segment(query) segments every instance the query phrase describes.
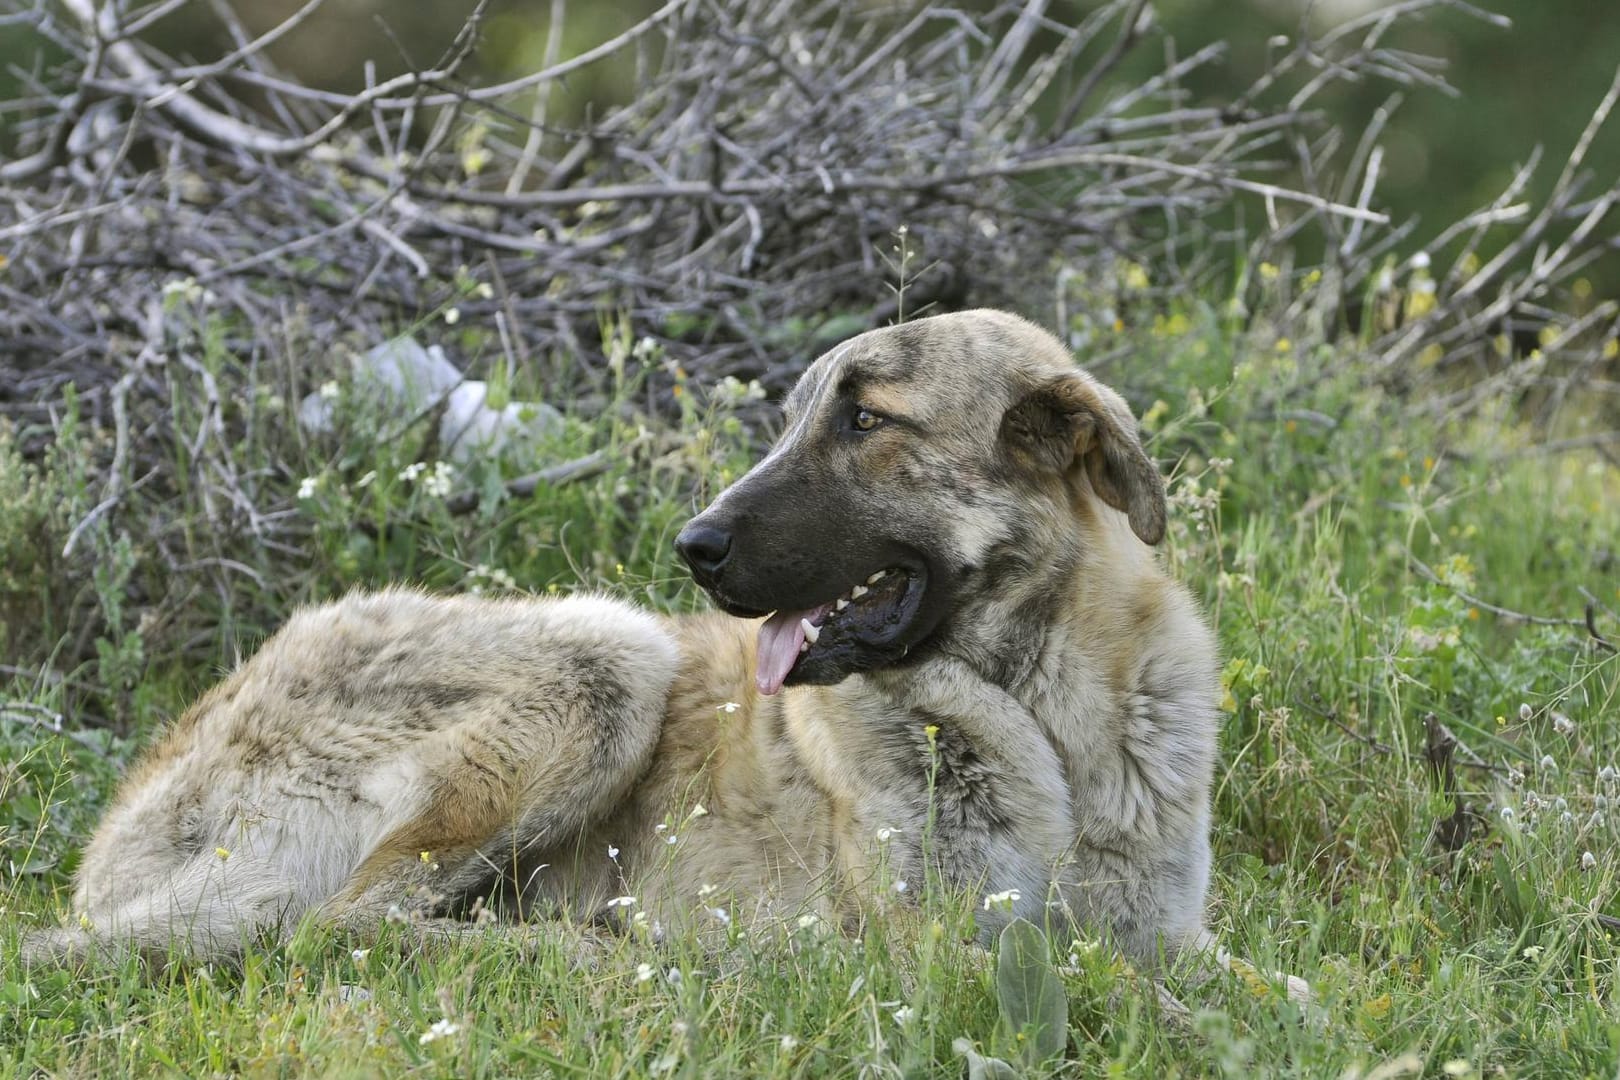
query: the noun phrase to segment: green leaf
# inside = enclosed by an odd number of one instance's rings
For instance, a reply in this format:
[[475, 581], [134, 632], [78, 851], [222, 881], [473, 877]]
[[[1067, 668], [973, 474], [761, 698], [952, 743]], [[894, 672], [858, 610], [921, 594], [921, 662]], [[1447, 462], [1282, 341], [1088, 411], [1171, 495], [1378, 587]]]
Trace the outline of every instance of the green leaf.
[[1042, 1061], [1062, 1053], [1067, 1043], [1067, 999], [1062, 983], [1050, 961], [1047, 939], [1040, 929], [1024, 919], [1013, 919], [1000, 934], [996, 983], [998, 999], [1008, 1038], [1020, 1047], [1020, 1055], [1027, 1064]]

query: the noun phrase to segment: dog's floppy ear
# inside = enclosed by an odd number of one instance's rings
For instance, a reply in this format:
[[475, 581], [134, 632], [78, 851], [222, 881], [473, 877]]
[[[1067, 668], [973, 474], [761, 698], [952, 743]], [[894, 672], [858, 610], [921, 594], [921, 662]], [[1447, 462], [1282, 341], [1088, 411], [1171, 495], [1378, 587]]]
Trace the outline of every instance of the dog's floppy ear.
[[1148, 545], [1161, 542], [1166, 528], [1165, 491], [1161, 475], [1141, 445], [1129, 407], [1119, 395], [1079, 374], [1058, 376], [1029, 393], [1006, 413], [1002, 423], [1003, 440], [1037, 467], [1061, 472], [1083, 466], [1095, 493], [1110, 506], [1126, 513], [1134, 533]]

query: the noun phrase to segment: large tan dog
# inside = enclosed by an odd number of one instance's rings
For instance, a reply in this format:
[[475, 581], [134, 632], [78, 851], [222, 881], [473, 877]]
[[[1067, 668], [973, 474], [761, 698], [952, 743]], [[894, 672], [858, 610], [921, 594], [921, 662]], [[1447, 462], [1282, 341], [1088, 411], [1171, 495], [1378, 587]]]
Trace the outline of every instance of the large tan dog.
[[[480, 903], [583, 917], [641, 912], [660, 922], [731, 902], [738, 911], [847, 917], [896, 880], [922, 884], [930, 861], [952, 888], [1006, 896], [1011, 913], [1042, 920], [1061, 912], [1141, 959], [1199, 940], [1210, 860], [1207, 836], [1218, 692], [1214, 643], [1187, 593], [1163, 575], [1150, 548], [1165, 532], [1164, 488], [1122, 399], [1084, 373], [1052, 336], [1011, 315], [982, 311], [934, 317], [861, 335], [817, 360], [786, 401], [786, 432], [768, 456], [682, 531], [677, 546], [724, 614], [662, 619], [605, 598], [494, 600], [387, 591], [300, 612], [248, 662], [194, 705], [131, 773], [85, 853], [75, 896], [77, 924], [30, 938], [34, 958], [111, 944], [216, 957], [286, 932], [304, 915], [361, 927], [381, 919], [463, 913]], [[995, 905], [979, 921], [988, 936], [1010, 915]]]

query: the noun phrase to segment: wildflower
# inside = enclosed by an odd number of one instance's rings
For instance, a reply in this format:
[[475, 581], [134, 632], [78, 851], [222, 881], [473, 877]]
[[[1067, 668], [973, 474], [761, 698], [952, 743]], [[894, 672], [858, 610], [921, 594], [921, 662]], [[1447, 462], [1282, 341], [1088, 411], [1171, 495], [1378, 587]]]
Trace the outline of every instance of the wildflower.
[[1554, 758], [1549, 754], [1544, 754], [1540, 760], [1539, 765], [1542, 771], [1551, 772], [1557, 772], [1557, 764]]
[[669, 833], [665, 838], [666, 845], [673, 846], [678, 842], [679, 838], [677, 834], [673, 833]]
[[896, 1023], [903, 1026], [910, 1022], [916, 1015], [915, 1010], [909, 1006], [904, 1006], [895, 1010], [892, 1015]]
[[1543, 951], [1543, 947], [1539, 945], [1532, 945], [1524, 948], [1521, 955], [1524, 959], [1533, 961], [1539, 958]]
[[385, 914], [385, 922], [391, 925], [403, 925], [409, 921], [409, 917], [403, 907], [396, 903], [390, 905]]
[[1466, 1059], [1456, 1058], [1445, 1062], [1442, 1067], [1442, 1072], [1448, 1077], [1461, 1077], [1466, 1075], [1472, 1070], [1472, 1066]]
[[1431, 264], [1430, 256], [1425, 252], [1420, 251], [1412, 256], [1410, 260], [1410, 266], [1414, 269], [1421, 270], [1425, 270], [1429, 268]]
[[719, 907], [709, 909], [709, 914], [715, 919], [723, 925], [729, 926], [731, 922], [731, 916], [727, 910]]
[[438, 1039], [451, 1037], [457, 1034], [461, 1029], [459, 1025], [446, 1018], [441, 1018], [419, 1037], [419, 1044], [426, 1045]]
[[616, 860], [620, 852], [619, 848], [610, 844], [607, 847], [607, 855], [612, 860]]
[[880, 842], [887, 842], [895, 835], [901, 831], [897, 828], [885, 826], [878, 829], [876, 833], [876, 839]]
[[222, 861], [228, 860], [232, 853], [224, 847], [220, 846], [215, 848], [215, 855]]
[[1581, 859], [1581, 869], [1584, 871], [1590, 871], [1596, 868], [1597, 864], [1597, 860], [1594, 854], [1590, 850], [1583, 852]]
[[700, 802], [694, 805], [689, 815], [689, 820], [703, 817], [707, 815], [708, 811]]
[[1573, 721], [1563, 713], [1556, 711], [1552, 713], [1554, 732], [1567, 737], [1573, 734], [1575, 726]]
[[1614, 784], [1620, 775], [1612, 764], [1606, 765], [1599, 771], [1598, 779], [1605, 784]]
[[305, 477], [300, 482], [297, 492], [297, 497], [301, 500], [307, 500], [313, 498], [316, 492], [318, 484], [318, 477]]
[[352, 950], [351, 955], [352, 960], [357, 964], [365, 962], [371, 949], [357, 949]]
[[459, 322], [460, 316], [459, 308], [455, 307], [451, 307], [444, 312], [443, 319], [449, 325], [454, 325]]
[[607, 901], [606, 906], [610, 908], [628, 908], [632, 907], [638, 902], [635, 896], [619, 896]]
[[1508, 806], [1502, 806], [1499, 812], [1501, 819], [1505, 822], [1511, 822], [1515, 815], [1513, 809]]
[[786, 1053], [790, 1053], [799, 1046], [799, 1041], [792, 1034], [784, 1034], [781, 1038], [779, 1044], [781, 1052]]
[[1587, 830], [1593, 830], [1603, 827], [1605, 820], [1604, 813], [1600, 810], [1595, 810], [1586, 823]]
[[639, 360], [645, 360], [657, 354], [659, 350], [659, 345], [657, 341], [649, 336], [642, 336], [635, 344], [632, 350], [632, 356]]
[[489, 283], [480, 282], [473, 290], [473, 294], [480, 299], [491, 299], [494, 295], [494, 290]]
[[398, 475], [398, 479], [402, 482], [412, 482], [425, 471], [427, 467], [425, 463], [419, 462], [415, 462], [405, 467]]
[[712, 884], [706, 883], [699, 887], [697, 896], [701, 899], [705, 899], [713, 894], [717, 891], [717, 887]]
[[337, 399], [340, 395], [341, 391], [340, 385], [334, 380], [328, 380], [319, 387], [318, 394], [321, 399], [329, 401]]
[[666, 979], [671, 985], [678, 986], [683, 982], [683, 975], [681, 971], [678, 967], [670, 967], [666, 973]]
[[1521, 703], [1518, 714], [1521, 722], [1527, 722], [1533, 717], [1533, 711], [1527, 703]]
[[894, 882], [892, 887], [896, 893], [903, 894], [908, 891], [909, 885], [905, 880], [901, 879]]
[[1261, 262], [1259, 266], [1259, 274], [1262, 280], [1268, 282], [1275, 281], [1279, 276], [1280, 272], [1279, 267], [1272, 263], [1268, 262]]
[[1566, 813], [1568, 809], [1568, 805], [1565, 799], [1561, 796], [1555, 798], [1553, 805], [1553, 809], [1560, 813]]
[[636, 976], [637, 982], [644, 983], [650, 981], [653, 977], [655, 973], [655, 969], [648, 963], [641, 963], [637, 965]]
[[422, 483], [422, 490], [430, 496], [440, 498], [447, 496], [450, 492], [455, 474], [455, 467], [447, 462], [440, 461], [435, 463], [432, 473]]
[[816, 914], [812, 913], [807, 913], [800, 916], [797, 922], [798, 929], [805, 930], [813, 928], [819, 924], [820, 920]]
[[1021, 899], [1021, 892], [1015, 888], [1004, 891], [986, 895], [983, 904], [983, 909], [988, 911], [996, 907], [1010, 910], [1013, 905]]

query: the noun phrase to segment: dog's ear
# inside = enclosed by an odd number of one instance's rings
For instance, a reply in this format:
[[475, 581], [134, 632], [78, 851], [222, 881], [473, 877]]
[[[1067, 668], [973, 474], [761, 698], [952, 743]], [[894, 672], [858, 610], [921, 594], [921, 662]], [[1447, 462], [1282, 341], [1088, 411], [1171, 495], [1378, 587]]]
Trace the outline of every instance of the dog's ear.
[[1002, 437], [1005, 444], [1036, 467], [1061, 472], [1083, 467], [1094, 491], [1108, 505], [1126, 513], [1134, 533], [1148, 545], [1161, 542], [1166, 526], [1165, 490], [1160, 473], [1141, 445], [1129, 407], [1119, 395], [1079, 374], [1059, 376], [1025, 395], [1002, 419]]

